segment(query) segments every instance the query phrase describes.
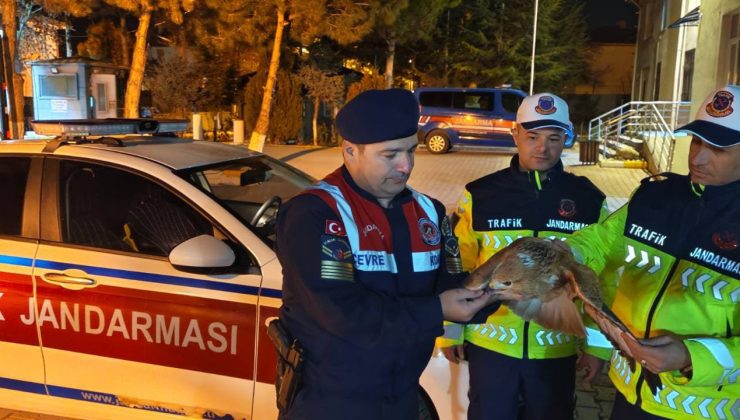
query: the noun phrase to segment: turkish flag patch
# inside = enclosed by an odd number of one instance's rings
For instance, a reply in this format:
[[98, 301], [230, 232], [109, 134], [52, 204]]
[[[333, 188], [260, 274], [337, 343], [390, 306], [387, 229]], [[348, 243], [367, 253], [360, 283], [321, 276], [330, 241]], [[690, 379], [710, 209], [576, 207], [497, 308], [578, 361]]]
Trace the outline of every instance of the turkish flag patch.
[[325, 225], [325, 234], [337, 236], [346, 236], [346, 232], [342, 224], [337, 221], [331, 220], [326, 220]]

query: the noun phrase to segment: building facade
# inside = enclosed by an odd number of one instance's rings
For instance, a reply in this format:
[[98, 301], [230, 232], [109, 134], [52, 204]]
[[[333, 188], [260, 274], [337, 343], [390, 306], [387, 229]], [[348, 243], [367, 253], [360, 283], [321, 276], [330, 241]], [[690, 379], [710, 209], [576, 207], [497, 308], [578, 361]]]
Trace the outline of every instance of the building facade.
[[[710, 91], [729, 83], [740, 84], [740, 0], [632, 0], [639, 8], [639, 17], [632, 91], [632, 101], [692, 101], [691, 114], [694, 115], [700, 103]], [[676, 141], [672, 170], [681, 173], [687, 173], [686, 159], [688, 152], [688, 142]]]

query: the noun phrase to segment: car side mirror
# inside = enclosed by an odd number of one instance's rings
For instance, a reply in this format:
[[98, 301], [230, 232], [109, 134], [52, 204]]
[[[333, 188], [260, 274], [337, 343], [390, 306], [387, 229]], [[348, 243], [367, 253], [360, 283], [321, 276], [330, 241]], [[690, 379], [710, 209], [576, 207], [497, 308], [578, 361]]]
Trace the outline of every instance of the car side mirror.
[[169, 261], [174, 267], [183, 271], [199, 273], [208, 273], [212, 274], [228, 272], [236, 260], [235, 253], [227, 244], [211, 235], [199, 235], [183, 242], [175, 247], [169, 254]]

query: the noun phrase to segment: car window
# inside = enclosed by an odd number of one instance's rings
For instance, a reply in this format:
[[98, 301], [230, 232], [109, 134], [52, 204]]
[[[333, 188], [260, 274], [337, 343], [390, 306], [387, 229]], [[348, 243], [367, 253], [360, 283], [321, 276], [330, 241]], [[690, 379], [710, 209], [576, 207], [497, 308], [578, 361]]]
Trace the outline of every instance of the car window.
[[116, 168], [76, 161], [63, 161], [60, 167], [59, 188], [62, 237], [63, 241], [75, 244], [115, 250], [135, 252], [166, 257], [173, 248], [188, 239], [203, 234], [220, 236], [206, 219], [187, 203], [163, 187], [144, 177]]
[[466, 92], [459, 92], [454, 94], [454, 108], [458, 109], [473, 110], [482, 110], [489, 111], [493, 109], [493, 95], [490, 93]]
[[419, 101], [421, 106], [430, 107], [437, 107], [450, 108], [452, 105], [452, 92], [436, 92], [432, 91], [430, 92], [421, 92], [419, 97]]
[[0, 157], [0, 164], [0, 197], [3, 197], [0, 201], [0, 235], [11, 235], [16, 236], [21, 234], [23, 210], [23, 204], [25, 193], [27, 179], [31, 161], [30, 158], [14, 157]]
[[505, 111], [511, 113], [516, 113], [523, 99], [524, 98], [520, 95], [512, 93], [501, 93], [501, 99], [502, 105]]
[[[263, 204], [277, 198], [282, 204], [299, 193], [312, 184], [313, 179], [274, 159], [264, 156], [256, 156], [251, 158], [242, 159], [201, 168], [195, 168], [180, 174], [187, 180], [208, 193], [239, 217], [244, 223], [252, 225], [255, 217]], [[274, 211], [266, 215], [274, 222]], [[274, 224], [268, 222], [268, 228]], [[273, 232], [265, 231], [268, 235]]]

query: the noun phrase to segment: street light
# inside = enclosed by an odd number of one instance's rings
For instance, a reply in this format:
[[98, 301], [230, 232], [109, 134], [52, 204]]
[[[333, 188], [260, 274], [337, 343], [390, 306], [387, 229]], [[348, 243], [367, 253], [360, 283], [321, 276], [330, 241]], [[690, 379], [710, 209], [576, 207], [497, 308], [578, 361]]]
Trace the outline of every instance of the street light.
[[538, 11], [538, 6], [539, 0], [535, 0], [534, 15], [533, 37], [532, 44], [531, 65], [530, 84], [529, 93], [530, 97], [533, 93], [534, 73], [535, 58], [536, 42], [537, 29]]

